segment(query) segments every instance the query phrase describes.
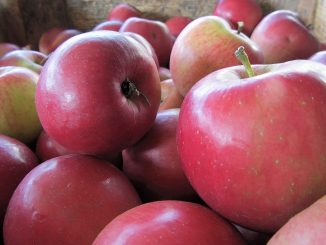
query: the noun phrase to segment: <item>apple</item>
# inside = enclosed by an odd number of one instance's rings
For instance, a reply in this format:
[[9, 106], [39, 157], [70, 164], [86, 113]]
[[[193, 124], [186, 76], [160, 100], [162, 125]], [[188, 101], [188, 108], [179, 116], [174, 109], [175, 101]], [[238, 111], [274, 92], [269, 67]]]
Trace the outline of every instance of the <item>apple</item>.
[[263, 63], [263, 57], [261, 52], [256, 44], [243, 34], [231, 29], [227, 21], [221, 17], [215, 16], [203, 16], [194, 20], [184, 28], [176, 40], [171, 52], [170, 65], [170, 69], [172, 77], [177, 89], [182, 96], [185, 96], [192, 86], [196, 83], [203, 77], [212, 72], [218, 69], [239, 64], [239, 61], [233, 56], [234, 50], [240, 46], [245, 46], [245, 47], [250, 58], [253, 63]]
[[322, 50], [324, 51], [319, 51], [315, 53], [307, 59], [321, 63], [325, 65], [326, 65], [326, 50]]
[[25, 176], [31, 170], [38, 165], [39, 161], [34, 153], [23, 143], [11, 137], [0, 134], [0, 194], [0, 228], [2, 228], [4, 218], [8, 203], [14, 191], [20, 182]]
[[163, 81], [171, 78], [171, 73], [169, 69], [170, 68], [164, 67], [159, 67], [159, 71], [160, 81]]
[[126, 20], [120, 28], [120, 32], [131, 32], [139, 34], [143, 37], [151, 44], [154, 49], [158, 59], [159, 65], [164, 67], [168, 67], [169, 63], [170, 55], [171, 51], [174, 41], [174, 37], [170, 33], [168, 28], [164, 22], [157, 20], [153, 20], [137, 17], [131, 17]]
[[15, 191], [9, 203], [4, 223], [4, 244], [23, 244], [27, 245], [38, 244], [56, 245], [61, 244], [87, 245], [91, 244], [97, 235], [113, 218], [131, 208], [135, 207], [141, 203], [138, 195], [133, 186], [120, 170], [116, 168], [109, 162], [85, 155], [72, 154], [51, 159], [37, 166], [25, 176]]
[[258, 44], [264, 54], [265, 59], [265, 63], [277, 63], [297, 59], [306, 59], [319, 50], [319, 41], [300, 19], [297, 13], [289, 10], [278, 10], [270, 13], [263, 18], [255, 28], [251, 36], [251, 39]]
[[322, 197], [305, 209], [291, 218], [287, 223], [280, 228], [272, 238], [268, 241], [267, 245], [284, 245], [288, 244], [305, 245], [316, 245], [323, 244], [326, 239], [325, 229], [326, 225], [326, 195]]
[[230, 21], [237, 27], [237, 23], [241, 22], [243, 23], [243, 27], [242, 31], [247, 35], [250, 36], [256, 25], [260, 22], [263, 17], [263, 10], [259, 4], [256, 0], [217, 0], [214, 8], [213, 15], [219, 16]]
[[149, 201], [169, 199], [188, 200], [194, 200], [197, 196], [183, 172], [177, 150], [176, 145], [176, 130], [179, 114], [179, 109], [171, 109], [158, 112], [156, 119], [152, 127], [141, 140], [132, 146], [122, 151], [123, 159], [123, 170], [126, 175], [134, 184], [143, 201]]
[[76, 152], [94, 155], [117, 154], [127, 147], [135, 143], [147, 132], [154, 122], [160, 102], [160, 84], [157, 66], [152, 56], [142, 44], [129, 36], [119, 32], [102, 30], [84, 33], [71, 38], [65, 42], [50, 56], [41, 73], [36, 92], [36, 106], [40, 120], [44, 129], [50, 137], [60, 144], [69, 149]]
[[235, 228], [228, 222], [207, 208], [198, 204], [182, 201], [166, 200], [164, 201], [159, 201], [143, 204], [131, 209], [118, 216], [108, 224], [105, 227], [96, 238], [92, 245], [122, 244], [145, 245], [159, 244], [161, 245], [182, 244], [186, 244], [193, 245], [197, 244], [214, 245], [218, 244], [231, 245], [245, 244], [244, 240]]
[[4, 134], [19, 140], [26, 144], [33, 142], [38, 136], [42, 128], [35, 107], [35, 95], [36, 85], [39, 75], [29, 69], [22, 67], [15, 67], [11, 66], [9, 67], [0, 67], [0, 99], [1, 103], [0, 112], [0, 134]]
[[37, 73], [40, 73], [43, 66], [48, 56], [38, 51], [32, 50], [15, 50], [6, 54], [0, 58], [0, 66], [14, 66], [25, 67]]
[[16, 50], [22, 49], [20, 47], [15, 44], [6, 42], [0, 42], [0, 58], [9, 52]]
[[81, 31], [80, 31], [76, 29], [70, 29], [59, 27], [53, 27], [48, 30], [41, 35], [39, 42], [39, 51], [45, 54], [49, 54], [54, 51], [57, 47], [65, 41], [74, 36], [81, 34]]
[[119, 31], [119, 30], [121, 27], [123, 23], [122, 21], [116, 20], [106, 20], [108, 21], [104, 21], [96, 25], [93, 29], [93, 31], [100, 30], [104, 30]]
[[184, 27], [190, 23], [193, 19], [187, 16], [177, 15], [178, 16], [173, 16], [169, 18], [165, 21], [165, 23], [167, 26], [171, 34], [175, 37], [177, 37], [184, 28]]
[[132, 17], [141, 17], [142, 13], [141, 11], [134, 6], [130, 4], [126, 3], [119, 3], [109, 11], [107, 18], [107, 20], [118, 20], [123, 22]]
[[163, 81], [161, 81], [161, 102], [159, 107], [159, 111], [175, 108], [180, 108], [181, 105], [183, 100], [183, 96], [178, 92], [174, 83], [172, 79], [167, 79]]
[[248, 77], [244, 66], [233, 66], [213, 72], [199, 81], [186, 96], [182, 104], [179, 117], [177, 136], [177, 145], [182, 166], [192, 186], [207, 205], [234, 223], [253, 230], [268, 233], [272, 233], [279, 229], [292, 216], [308, 206], [326, 193], [326, 127], [326, 70], [324, 65], [308, 60], [297, 60], [271, 65], [253, 65]]

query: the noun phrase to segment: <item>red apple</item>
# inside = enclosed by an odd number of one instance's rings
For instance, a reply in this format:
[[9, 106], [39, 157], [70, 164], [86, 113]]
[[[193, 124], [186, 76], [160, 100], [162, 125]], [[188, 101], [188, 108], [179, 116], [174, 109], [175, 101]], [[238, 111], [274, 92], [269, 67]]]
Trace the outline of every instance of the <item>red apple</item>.
[[324, 65], [309, 60], [297, 60], [273, 65], [254, 65], [253, 70], [256, 75], [248, 78], [243, 66], [235, 66], [219, 70], [204, 77], [186, 96], [181, 107], [178, 126], [177, 139], [178, 150], [183, 168], [191, 184], [206, 204], [231, 221], [244, 227], [257, 231], [273, 233], [286, 223], [289, 218], [308, 206], [326, 193], [326, 127], [326, 70]]
[[38, 74], [24, 67], [0, 67], [0, 99], [1, 103], [0, 110], [0, 134], [4, 134], [15, 138], [24, 143], [28, 144], [34, 141], [40, 133], [42, 128], [35, 107], [35, 96], [36, 84], [39, 78]]
[[29, 69], [37, 73], [40, 73], [44, 63], [48, 56], [38, 51], [32, 50], [15, 50], [6, 54], [0, 58], [0, 66], [15, 66], [24, 67]]
[[3, 42], [1, 43], [0, 44], [0, 58], [9, 52], [16, 50], [18, 50], [21, 48], [15, 44], [11, 43]]
[[178, 92], [174, 83], [172, 79], [167, 79], [163, 81], [161, 81], [161, 102], [159, 107], [159, 111], [175, 108], [180, 108], [181, 105], [183, 100], [183, 96]]
[[305, 245], [317, 245], [324, 244], [326, 240], [325, 227], [326, 229], [326, 195], [325, 195], [304, 210], [294, 216], [283, 226], [277, 232], [269, 241], [267, 244], [270, 245], [284, 245], [288, 244]]
[[72, 37], [82, 33], [78, 30], [74, 29], [69, 29], [57, 27], [53, 27], [47, 31], [42, 34], [39, 41], [39, 51], [45, 54], [49, 54], [55, 50], [60, 44]]
[[148, 201], [169, 199], [188, 200], [194, 200], [197, 196], [187, 179], [182, 170], [176, 146], [176, 130], [179, 114], [179, 109], [171, 109], [158, 112], [156, 119], [153, 126], [142, 139], [132, 146], [122, 151], [123, 157], [123, 171], [135, 185], [140, 195], [144, 200]]
[[321, 63], [325, 65], [326, 65], [326, 50], [322, 50], [324, 51], [319, 51], [315, 53], [307, 59]]
[[223, 18], [216, 16], [204, 16], [194, 20], [184, 28], [176, 40], [172, 50], [170, 61], [170, 69], [172, 77], [177, 89], [181, 95], [185, 96], [193, 85], [206, 75], [218, 69], [239, 64], [239, 61], [233, 56], [234, 50], [240, 46], [245, 46], [249, 56], [253, 63], [263, 63], [263, 57], [261, 52], [256, 44], [243, 34], [231, 29], [229, 24]]
[[0, 134], [0, 194], [0, 227], [1, 229], [7, 207], [10, 199], [14, 191], [20, 182], [30, 170], [32, 170], [39, 162], [35, 155], [26, 145], [19, 141], [13, 138]]
[[274, 63], [283, 62], [296, 59], [306, 59], [319, 50], [319, 41], [313, 34], [304, 24], [299, 18], [298, 14], [292, 11], [286, 10], [278, 10], [272, 12], [264, 17], [255, 28], [250, 38], [259, 45], [264, 55], [265, 59], [265, 63]]
[[180, 33], [185, 27], [186, 26], [193, 20], [192, 18], [185, 16], [179, 15], [177, 16], [173, 16], [169, 18], [165, 21], [165, 23], [167, 26], [171, 34], [175, 37], [177, 37]]
[[167, 67], [169, 62], [171, 50], [174, 42], [174, 38], [170, 33], [168, 28], [164, 22], [156, 20], [152, 20], [143, 18], [136, 17], [132, 17], [127, 20], [123, 24], [120, 29], [120, 32], [133, 32], [138, 34], [144, 37], [153, 47], [158, 58], [159, 64], [160, 66]]
[[9, 203], [4, 223], [4, 244], [16, 245], [21, 244], [27, 245], [38, 244], [56, 245], [60, 244], [71, 245], [90, 245], [103, 227], [118, 215], [140, 204], [139, 196], [127, 178], [116, 168], [108, 162], [93, 157], [80, 155], [66, 155], [49, 160], [37, 166], [24, 178], [15, 191]]
[[116, 20], [108, 20], [103, 22], [102, 22], [96, 25], [93, 29], [93, 31], [100, 30], [104, 30], [119, 31], [119, 30], [121, 27], [123, 23], [122, 21]]
[[141, 17], [142, 14], [140, 10], [139, 10], [134, 6], [130, 4], [126, 3], [119, 3], [109, 11], [107, 18], [107, 20], [118, 20], [123, 22], [127, 20], [128, 18], [133, 17]]
[[230, 21], [236, 26], [238, 22], [243, 22], [243, 31], [246, 35], [250, 36], [256, 25], [260, 22], [263, 17], [263, 11], [259, 3], [255, 0], [217, 0], [214, 9], [213, 14], [221, 17]]
[[160, 102], [160, 82], [157, 67], [152, 56], [142, 44], [134, 39], [122, 33], [111, 31], [92, 31], [71, 38], [61, 45], [49, 58], [42, 71], [37, 85], [36, 100], [37, 111], [45, 131], [58, 143], [73, 151], [94, 155], [117, 154], [127, 147], [135, 143], [147, 132], [154, 122]]
[[170, 200], [172, 201], [159, 201], [143, 204], [127, 211], [117, 217], [102, 230], [94, 241], [93, 245], [121, 244], [122, 245], [130, 244], [137, 245], [147, 245], [158, 244], [162, 245], [181, 244], [193, 245], [197, 244], [214, 245], [218, 244], [231, 245], [246, 244], [241, 236], [232, 225], [207, 208], [198, 204], [187, 202]]

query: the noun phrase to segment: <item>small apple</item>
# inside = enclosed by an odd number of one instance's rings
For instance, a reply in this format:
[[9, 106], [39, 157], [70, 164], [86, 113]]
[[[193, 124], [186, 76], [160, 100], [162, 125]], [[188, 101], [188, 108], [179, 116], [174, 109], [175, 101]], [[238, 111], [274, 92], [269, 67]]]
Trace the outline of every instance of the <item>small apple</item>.
[[21, 48], [15, 44], [11, 43], [4, 42], [0, 43], [0, 58], [6, 54], [6, 53], [16, 50], [20, 50]]
[[185, 96], [192, 86], [203, 77], [212, 72], [218, 69], [239, 64], [239, 62], [233, 55], [235, 49], [244, 45], [252, 62], [256, 64], [263, 63], [263, 56], [258, 46], [245, 35], [236, 31], [231, 29], [227, 21], [221, 17], [215, 16], [203, 16], [194, 20], [184, 28], [176, 40], [172, 49], [170, 61], [170, 69], [172, 77], [177, 89], [181, 95]]
[[168, 67], [170, 56], [171, 50], [174, 42], [174, 38], [170, 33], [168, 28], [164, 22], [156, 20], [152, 20], [143, 18], [135, 17], [131, 17], [123, 23], [120, 29], [120, 32], [133, 32], [138, 34], [145, 38], [153, 47], [157, 56], [159, 62], [159, 66]]
[[179, 16], [175, 16], [168, 18], [165, 22], [171, 34], [175, 37], [177, 37], [187, 24], [188, 25], [193, 19], [191, 18], [186, 16], [178, 15]]
[[42, 128], [35, 107], [35, 94], [36, 86], [39, 76], [38, 74], [24, 67], [15, 67], [0, 67], [0, 99], [1, 103], [0, 112], [0, 133], [10, 136], [28, 144], [34, 141], [40, 133]]
[[93, 245], [122, 244], [145, 245], [159, 244], [162, 245], [180, 244], [195, 245], [199, 244], [212, 245], [220, 244], [227, 245], [242, 245], [246, 244], [240, 234], [231, 224], [209, 209], [198, 204], [188, 202], [171, 200], [165, 200], [142, 204], [129, 210], [118, 216], [108, 224], [105, 227], [96, 238]]
[[53, 27], [48, 30], [41, 35], [39, 42], [39, 51], [45, 54], [49, 54], [55, 50], [60, 44], [72, 37], [80, 34], [82, 33], [78, 30], [74, 29], [69, 29], [58, 27]]
[[47, 134], [57, 142], [67, 148], [76, 152], [94, 155], [118, 154], [125, 148], [135, 143], [147, 132], [154, 122], [160, 102], [160, 85], [158, 69], [152, 56], [142, 43], [129, 36], [119, 32], [102, 30], [84, 33], [71, 38], [58, 47], [50, 56], [41, 73], [36, 92], [36, 105], [39, 117], [43, 127]]
[[24, 67], [29, 69], [39, 74], [48, 56], [38, 51], [32, 50], [15, 50], [6, 54], [0, 58], [0, 66], [15, 66]]
[[160, 81], [163, 81], [171, 78], [171, 73], [169, 69], [170, 68], [164, 67], [159, 67], [159, 71]]
[[250, 38], [259, 46], [263, 53], [265, 58], [265, 63], [269, 64], [283, 62], [296, 59], [306, 59], [308, 58], [319, 50], [319, 41], [300, 19], [297, 13], [289, 10], [278, 10], [270, 13], [263, 18], [255, 28]]
[[213, 14], [221, 17], [228, 20], [237, 26], [237, 23], [241, 22], [243, 23], [243, 27], [242, 31], [247, 35], [250, 36], [255, 27], [260, 21], [263, 17], [263, 11], [259, 3], [255, 0], [217, 0], [214, 9]]
[[39, 244], [56, 245], [60, 244], [71, 245], [90, 245], [97, 235], [113, 218], [131, 208], [135, 207], [141, 203], [137, 193], [132, 185], [122, 172], [108, 162], [91, 156], [72, 154], [51, 159], [37, 166], [25, 176], [16, 189], [9, 203], [5, 218], [3, 231], [5, 244], [24, 244], [28, 245]]
[[0, 194], [0, 228], [2, 228], [4, 218], [8, 203], [14, 191], [20, 182], [25, 176], [31, 170], [38, 165], [39, 161], [34, 153], [26, 145], [19, 141], [13, 138], [0, 134]]
[[93, 31], [100, 30], [104, 30], [119, 31], [119, 30], [121, 27], [123, 23], [122, 21], [116, 20], [106, 20], [108, 21], [104, 21], [98, 24], [92, 29]]
[[168, 199], [187, 200], [194, 200], [197, 196], [193, 189], [190, 185], [182, 170], [176, 146], [176, 130], [179, 114], [179, 109], [171, 109], [158, 112], [154, 125], [151, 128], [142, 139], [132, 146], [127, 148], [122, 152], [123, 156], [123, 171], [134, 184], [140, 195], [144, 201], [164, 200]]
[[159, 111], [175, 108], [180, 108], [181, 105], [183, 100], [183, 96], [177, 91], [175, 84], [172, 79], [167, 79], [163, 81], [161, 81], [161, 102], [159, 107]]
[[326, 50], [322, 50], [324, 51], [319, 51], [315, 53], [307, 59], [321, 63], [325, 65], [326, 65]]
[[125, 21], [129, 18], [134, 17], [141, 17], [142, 14], [140, 10], [139, 10], [134, 6], [130, 4], [126, 3], [119, 3], [109, 11], [107, 18], [107, 20], [116, 20], [124, 22]]

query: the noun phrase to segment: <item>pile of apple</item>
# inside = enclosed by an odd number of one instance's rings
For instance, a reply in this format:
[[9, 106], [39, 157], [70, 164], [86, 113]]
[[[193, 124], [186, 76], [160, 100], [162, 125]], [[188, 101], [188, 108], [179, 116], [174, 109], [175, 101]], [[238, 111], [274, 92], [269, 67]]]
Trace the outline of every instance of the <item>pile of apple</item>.
[[0, 43], [0, 219], [4, 245], [32, 245], [177, 244], [323, 244], [326, 238], [326, 45], [319, 41], [293, 11], [279, 10], [264, 14], [259, 4], [253, 0], [221, 0], [216, 2], [212, 14], [194, 19], [186, 16], [174, 16], [164, 22], [143, 17], [143, 13], [134, 6], [122, 3], [109, 10], [107, 19], [86, 32], [54, 27], [40, 37], [38, 51], [8, 43]]

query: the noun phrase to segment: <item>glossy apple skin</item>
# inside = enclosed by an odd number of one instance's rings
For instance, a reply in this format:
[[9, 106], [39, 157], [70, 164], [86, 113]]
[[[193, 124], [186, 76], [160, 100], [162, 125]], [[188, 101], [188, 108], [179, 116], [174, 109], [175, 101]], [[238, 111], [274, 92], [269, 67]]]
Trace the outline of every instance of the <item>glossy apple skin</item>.
[[325, 66], [311, 61], [301, 60], [272, 65], [254, 65], [257, 76], [248, 79], [242, 66], [227, 68], [212, 73], [201, 80], [184, 99], [180, 112], [177, 135], [177, 146], [183, 168], [191, 184], [202, 199], [213, 209], [233, 222], [253, 230], [272, 233], [279, 229], [288, 219], [326, 193], [326, 161], [325, 157], [326, 147], [326, 110], [324, 106], [326, 102], [326, 73]]
[[266, 64], [283, 62], [296, 59], [306, 59], [308, 58], [319, 50], [319, 41], [305, 25], [301, 22], [297, 13], [287, 10], [277, 10], [265, 16], [259, 23], [254, 30], [250, 38], [259, 45], [264, 55]]
[[0, 58], [9, 52], [16, 50], [20, 50], [20, 47], [15, 44], [12, 43], [2, 42], [0, 44]]
[[179, 109], [171, 109], [158, 112], [154, 125], [142, 139], [132, 146], [122, 151], [123, 157], [123, 171], [136, 187], [143, 200], [147, 201], [173, 199], [184, 200], [194, 200], [197, 196], [183, 172], [177, 150], [176, 143], [176, 131], [179, 114]]
[[93, 28], [93, 31], [100, 30], [104, 30], [119, 31], [119, 30], [121, 27], [123, 23], [122, 21], [116, 20], [108, 20], [103, 22], [102, 22], [97, 25]]
[[33, 153], [31, 149], [21, 142], [11, 137], [0, 134], [0, 194], [0, 226], [2, 229], [2, 225], [8, 203], [14, 191], [20, 182], [25, 176], [31, 170], [38, 165], [39, 161], [35, 154]]
[[45, 54], [49, 54], [53, 52], [59, 45], [70, 38], [79, 34], [81, 34], [81, 31], [74, 29], [67, 29], [59, 27], [53, 27], [41, 35], [39, 42], [39, 51]]
[[0, 121], [0, 133], [14, 138], [26, 144], [33, 142], [39, 135], [42, 129], [36, 110], [34, 101], [36, 86], [39, 76], [38, 74], [24, 67], [18, 67], [11, 66], [7, 67], [0, 67]]
[[39, 165], [28, 174], [19, 185], [13, 195], [8, 206], [4, 224], [4, 243], [13, 245], [24, 244], [28, 245], [37, 244], [67, 244], [89, 245], [106, 224], [123, 212], [140, 204], [140, 199], [134, 188], [126, 177], [110, 163], [90, 156], [85, 156], [76, 154], [54, 158]]
[[167, 26], [171, 34], [175, 37], [177, 37], [180, 33], [193, 19], [189, 17], [185, 16], [173, 16], [166, 20], [165, 23]]
[[161, 102], [159, 107], [159, 111], [175, 108], [180, 108], [183, 100], [184, 98], [177, 90], [175, 85], [172, 79], [167, 79], [163, 81], [161, 81]]
[[126, 3], [119, 3], [109, 11], [107, 18], [107, 20], [118, 20], [123, 22], [132, 17], [141, 17], [142, 14], [140, 10], [139, 10], [134, 6], [130, 4]]
[[[65, 147], [74, 151], [93, 155], [114, 154], [135, 143], [146, 133], [154, 122], [160, 101], [160, 84], [158, 72], [154, 59], [141, 44], [134, 39], [118, 32], [110, 31], [94, 31], [78, 35], [68, 40], [51, 55], [44, 67], [37, 85], [36, 100], [37, 111], [44, 129], [50, 137]], [[122, 90], [121, 86], [128, 78], [142, 94], [138, 96], [135, 94], [128, 98]]]
[[307, 244], [312, 245], [316, 245], [323, 244], [326, 239], [325, 229], [326, 225], [326, 195], [325, 195], [302, 211], [294, 216], [282, 227], [276, 233], [269, 241], [267, 244], [270, 245], [283, 245], [290, 244], [305, 245]]
[[39, 74], [40, 73], [44, 63], [48, 56], [38, 51], [32, 50], [15, 50], [6, 54], [0, 58], [0, 66], [15, 66], [24, 67], [29, 69]]
[[154, 49], [158, 59], [160, 66], [167, 67], [169, 62], [171, 50], [174, 42], [174, 38], [170, 33], [168, 28], [164, 22], [160, 21], [136, 17], [132, 17], [125, 21], [121, 27], [119, 32], [133, 32], [138, 34], [142, 36], [151, 44]]
[[309, 57], [309, 60], [315, 61], [323, 64], [326, 65], [326, 50], [322, 50], [324, 51], [319, 51], [314, 54], [313, 55]]
[[228, 20], [237, 26], [237, 22], [241, 21], [244, 22], [244, 26], [243, 31], [246, 35], [250, 36], [255, 27], [260, 21], [263, 17], [263, 11], [260, 5], [256, 0], [218, 0], [215, 5], [213, 13], [214, 15], [219, 16]]
[[93, 244], [94, 245], [118, 244], [123, 245], [131, 244], [136, 245], [158, 244], [163, 245], [178, 245], [187, 244], [191, 245], [200, 244], [210, 245], [223, 244], [228, 245], [232, 244], [236, 245], [245, 243], [241, 236], [232, 225], [207, 208], [198, 204], [188, 202], [171, 200], [159, 201], [143, 204], [135, 208], [131, 209], [117, 217], [100, 232]]
[[212, 72], [218, 69], [239, 64], [239, 62], [234, 55], [235, 50], [240, 46], [244, 46], [250, 59], [253, 64], [263, 63], [263, 57], [257, 45], [246, 36], [243, 34], [237, 34], [237, 32], [231, 29], [227, 21], [220, 17], [216, 16], [204, 16], [194, 20], [184, 28], [176, 40], [171, 52], [170, 65], [170, 69], [172, 77], [177, 89], [181, 95], [185, 96], [192, 86], [203, 77]]

